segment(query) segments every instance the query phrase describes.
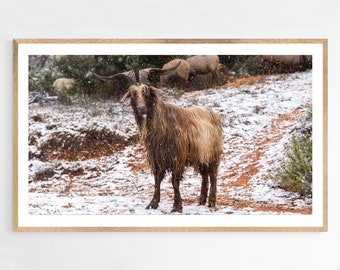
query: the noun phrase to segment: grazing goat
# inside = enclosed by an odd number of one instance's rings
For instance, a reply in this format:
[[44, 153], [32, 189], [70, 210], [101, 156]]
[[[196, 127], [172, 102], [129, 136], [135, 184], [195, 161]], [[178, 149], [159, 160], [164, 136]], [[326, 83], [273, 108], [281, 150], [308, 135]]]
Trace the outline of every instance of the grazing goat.
[[188, 58], [187, 61], [190, 65], [190, 74], [191, 78], [197, 77], [195, 76], [198, 75], [202, 75], [210, 73], [212, 74], [213, 79], [217, 79], [217, 74], [219, 61], [219, 57], [216, 55], [197, 55]]
[[160, 80], [161, 84], [161, 86], [166, 86], [164, 87], [171, 86], [178, 86], [185, 90], [187, 89], [187, 85], [189, 76], [190, 65], [186, 60], [182, 59], [174, 59], [169, 62], [165, 64], [164, 63], [163, 69], [166, 69], [172, 67], [176, 65], [180, 62], [180, 63], [177, 69], [171, 73], [167, 75], [161, 76]]
[[141, 83], [137, 83], [133, 71], [118, 74], [110, 76], [101, 76], [94, 74], [97, 78], [104, 80], [113, 80], [120, 77], [127, 77], [131, 84], [126, 94], [121, 98], [122, 103], [129, 98], [133, 109], [136, 122], [146, 149], [148, 162], [155, 178], [154, 194], [152, 199], [147, 208], [157, 209], [160, 201], [160, 185], [167, 171], [172, 173], [172, 183], [174, 190], [174, 202], [172, 212], [182, 212], [182, 200], [179, 188], [181, 180], [186, 166], [192, 166], [199, 171], [202, 177], [201, 192], [199, 202], [200, 205], [205, 205], [207, 200], [210, 179], [210, 189], [208, 201], [208, 207], [215, 206], [216, 202], [217, 175], [222, 149], [222, 128], [221, 121], [218, 115], [210, 109], [203, 107], [185, 108], [163, 101], [159, 95], [163, 93], [163, 91], [147, 83], [148, 72], [163, 74], [171, 73], [177, 66], [167, 69], [153, 69], [139, 70]]
[[69, 92], [75, 85], [75, 81], [74, 79], [66, 78], [59, 78], [55, 80], [53, 84], [53, 91], [57, 94], [62, 91], [65, 90]]
[[261, 54], [260, 59], [262, 61], [263, 67], [263, 73], [277, 73], [294, 72], [304, 70], [311, 68], [312, 56], [310, 55], [262, 55]]

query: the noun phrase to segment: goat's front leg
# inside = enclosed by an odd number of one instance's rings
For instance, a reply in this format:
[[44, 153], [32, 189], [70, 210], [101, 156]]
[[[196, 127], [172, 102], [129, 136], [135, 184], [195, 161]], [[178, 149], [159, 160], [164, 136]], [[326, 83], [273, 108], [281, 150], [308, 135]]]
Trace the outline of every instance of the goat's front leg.
[[199, 205], [205, 205], [206, 203], [207, 196], [208, 190], [208, 183], [209, 185], [208, 174], [209, 174], [208, 167], [205, 165], [200, 165], [199, 168], [201, 176], [202, 176], [201, 191], [199, 203]]
[[182, 200], [179, 189], [180, 183], [180, 179], [181, 181], [182, 177], [179, 173], [179, 175], [177, 175], [173, 173], [172, 176], [172, 183], [174, 190], [174, 202], [172, 212], [177, 212], [182, 213], [183, 208], [182, 207]]
[[217, 174], [218, 168], [215, 164], [211, 166], [209, 174], [210, 176], [210, 187], [209, 198], [209, 202], [208, 206], [211, 207], [215, 206], [216, 205], [216, 201], [217, 183]]
[[151, 209], [149, 208], [156, 209], [157, 209], [160, 201], [160, 185], [162, 180], [163, 180], [165, 173], [166, 172], [161, 172], [157, 170], [155, 170], [154, 175], [155, 181], [154, 190], [154, 194], [152, 199], [148, 206], [147, 205], [146, 209]]

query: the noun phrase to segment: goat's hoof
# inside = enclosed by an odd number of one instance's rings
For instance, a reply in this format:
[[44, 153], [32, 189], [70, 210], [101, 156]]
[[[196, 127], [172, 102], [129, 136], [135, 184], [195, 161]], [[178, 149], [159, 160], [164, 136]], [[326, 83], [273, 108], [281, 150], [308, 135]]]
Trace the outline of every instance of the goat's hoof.
[[147, 209], [151, 209], [149, 208], [153, 209], [157, 209], [158, 207], [158, 203], [154, 203], [152, 202], [145, 208]]
[[208, 207], [213, 207], [217, 204], [215, 202], [209, 202]]
[[205, 205], [207, 201], [207, 196], [205, 195], [200, 194], [202, 195], [199, 197], [199, 205]]
[[206, 200], [200, 200], [199, 205], [205, 205], [206, 204]]
[[178, 207], [173, 207], [172, 211], [170, 212], [172, 213], [176, 212], [181, 213], [183, 212], [183, 208], [181, 207], [176, 206]]

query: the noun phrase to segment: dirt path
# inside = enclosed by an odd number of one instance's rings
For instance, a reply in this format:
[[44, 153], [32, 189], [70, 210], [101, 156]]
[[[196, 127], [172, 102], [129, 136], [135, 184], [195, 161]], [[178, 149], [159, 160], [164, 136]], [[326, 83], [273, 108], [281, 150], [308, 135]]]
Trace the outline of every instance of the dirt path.
[[[261, 158], [263, 158], [271, 147], [276, 145], [296, 123], [301, 116], [302, 107], [296, 109], [290, 113], [281, 115], [271, 121], [271, 124], [265, 129], [259, 132], [256, 135], [254, 140], [245, 142], [238, 145], [243, 145], [244, 149], [238, 149], [238, 152], [244, 153], [240, 157], [240, 162], [236, 163], [227, 174], [220, 175], [221, 181], [220, 187], [221, 191], [218, 197], [219, 206], [228, 206], [232, 205], [234, 209], [250, 208], [254, 211], [276, 212], [280, 213], [287, 212], [305, 214], [312, 214], [312, 207], [311, 205], [300, 207], [300, 208], [292, 201], [284, 205], [268, 201], [254, 201], [245, 195], [242, 199], [231, 198], [230, 193], [237, 189], [246, 191], [251, 189], [256, 183], [255, 181], [251, 181], [261, 170], [263, 166], [260, 164]], [[233, 154], [231, 150], [225, 154], [225, 158]], [[267, 176], [265, 175], [261, 175], [262, 179], [266, 180]], [[308, 107], [309, 105], [304, 106]]]

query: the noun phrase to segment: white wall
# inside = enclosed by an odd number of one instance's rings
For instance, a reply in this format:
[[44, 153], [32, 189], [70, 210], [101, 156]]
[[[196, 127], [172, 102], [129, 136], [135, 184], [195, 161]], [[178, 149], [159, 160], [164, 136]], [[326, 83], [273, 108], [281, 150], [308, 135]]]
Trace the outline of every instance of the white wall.
[[[1, 0], [0, 6], [0, 133], [0, 269], [6, 270], [17, 269], [33, 270], [66, 269], [150, 269], [221, 269], [244, 270], [249, 269], [268, 270], [279, 269], [340, 270], [340, 197], [338, 193], [340, 189], [339, 156], [337, 152], [339, 148], [339, 120], [340, 106], [335, 105], [339, 98], [340, 86], [338, 80], [339, 70], [334, 67], [339, 59], [340, 42], [339, 29], [339, 6], [335, 0], [289, 0], [273, 1], [269, 0], [243, 1], [210, 0], [200, 3], [196, 0], [171, 0], [167, 1], [153, 0], [134, 1], [130, 0], [119, 1], [99, 0], [60, 0], [56, 1], [38, 0]], [[12, 38], [117, 38], [119, 37], [142, 38], [195, 38], [206, 37], [231, 38], [329, 38], [329, 44], [329, 201], [329, 232], [325, 233], [12, 233]]]

